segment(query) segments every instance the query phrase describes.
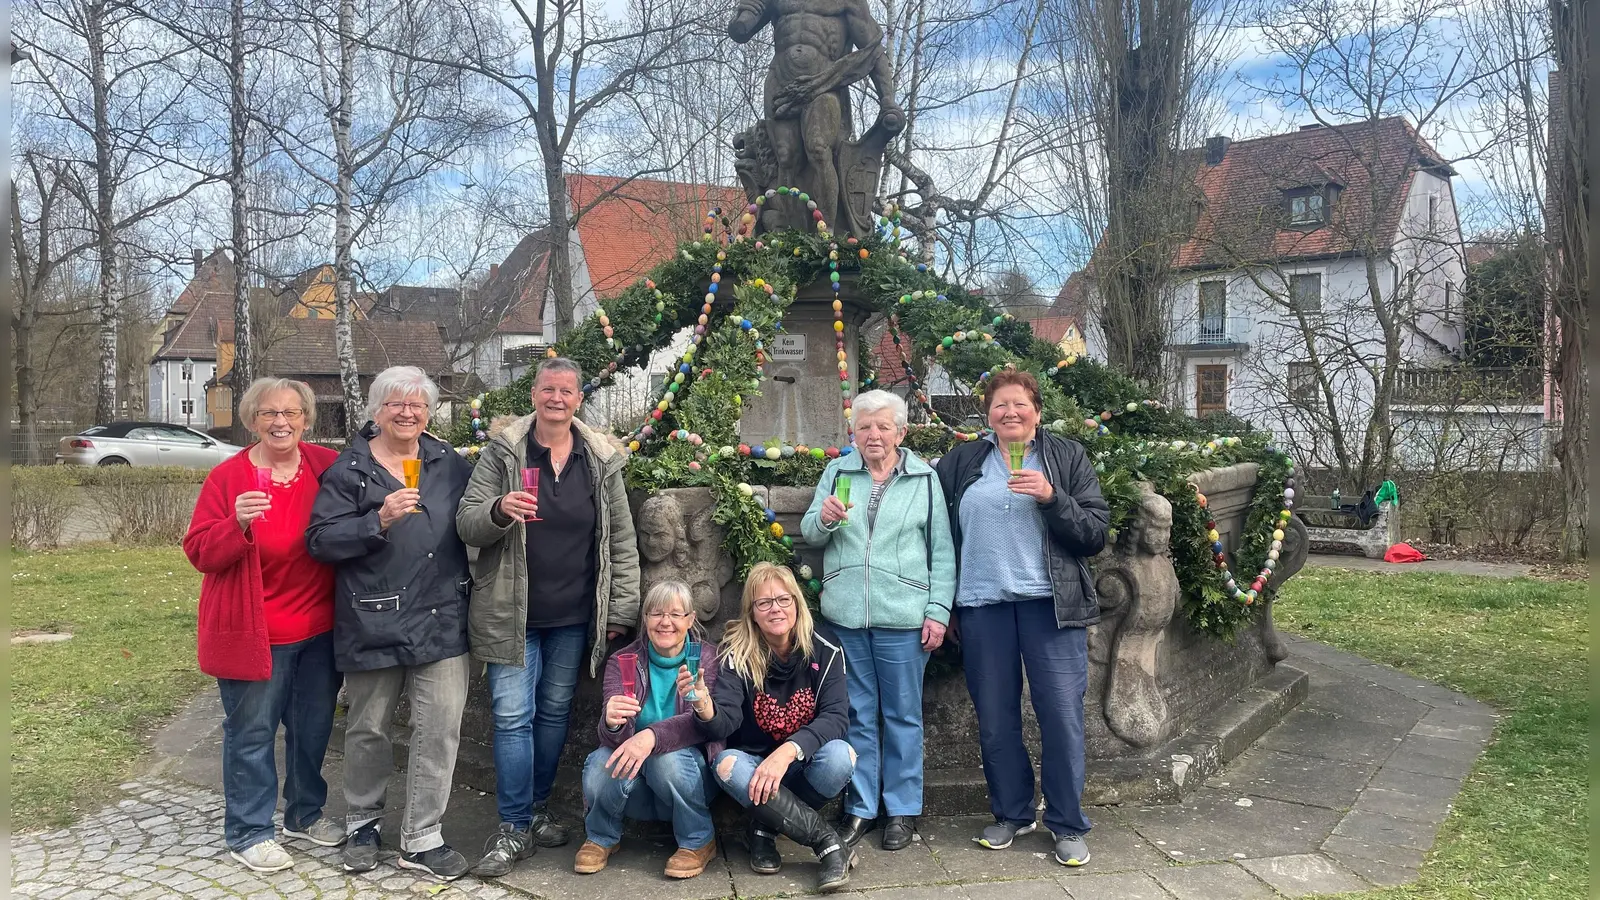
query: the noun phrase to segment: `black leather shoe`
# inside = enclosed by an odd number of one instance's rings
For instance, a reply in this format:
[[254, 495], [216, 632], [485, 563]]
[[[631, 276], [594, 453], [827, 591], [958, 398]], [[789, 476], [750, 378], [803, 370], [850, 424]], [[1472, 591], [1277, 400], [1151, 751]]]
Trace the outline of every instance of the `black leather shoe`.
[[881, 841], [882, 850], [890, 851], [897, 851], [903, 849], [912, 843], [915, 832], [914, 818], [909, 816], [890, 816], [885, 824]]
[[876, 827], [876, 820], [853, 815], [845, 815], [837, 824], [836, 829], [841, 840], [848, 845], [853, 847], [869, 832]]
[[748, 842], [750, 853], [749, 863], [752, 871], [758, 874], [776, 874], [782, 870], [782, 859], [775, 842], [776, 836], [764, 831], [752, 821], [748, 834]]

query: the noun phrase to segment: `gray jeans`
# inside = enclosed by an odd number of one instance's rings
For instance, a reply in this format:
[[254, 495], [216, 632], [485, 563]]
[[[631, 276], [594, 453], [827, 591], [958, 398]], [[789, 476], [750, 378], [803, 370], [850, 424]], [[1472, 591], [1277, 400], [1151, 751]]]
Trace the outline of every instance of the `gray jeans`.
[[349, 705], [344, 751], [345, 757], [344, 789], [347, 803], [347, 830], [352, 833], [362, 826], [382, 818], [388, 784], [395, 765], [391, 733], [394, 712], [404, 687], [410, 698], [412, 734], [406, 776], [406, 799], [402, 825], [401, 850], [417, 854], [444, 844], [440, 824], [448, 802], [460, 738], [460, 725], [468, 690], [469, 658], [467, 654], [425, 665], [345, 673]]

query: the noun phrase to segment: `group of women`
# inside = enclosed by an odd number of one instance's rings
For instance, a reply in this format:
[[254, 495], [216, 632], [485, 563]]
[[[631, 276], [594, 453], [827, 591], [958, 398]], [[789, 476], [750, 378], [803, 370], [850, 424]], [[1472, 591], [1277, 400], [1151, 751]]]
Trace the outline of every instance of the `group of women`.
[[[273, 828], [279, 789], [273, 747], [280, 724], [286, 737], [283, 836], [343, 848], [345, 869], [365, 872], [378, 865], [396, 707], [406, 693], [411, 734], [397, 865], [445, 878], [503, 875], [540, 848], [566, 845], [570, 832], [547, 808], [582, 662], [603, 676], [602, 719], [582, 776], [585, 836], [573, 864], [579, 874], [603, 870], [629, 818], [671, 821], [678, 848], [665, 867], [672, 878], [695, 877], [718, 853], [710, 807], [720, 791], [748, 810], [749, 866], [760, 874], [780, 871], [779, 834], [815, 852], [822, 891], [848, 885], [857, 842], [875, 828], [890, 852], [912, 843], [923, 802], [922, 680], [929, 655], [948, 640], [960, 641], [995, 821], [973, 840], [996, 851], [1035, 829], [1033, 766], [1022, 737], [1023, 667], [1041, 729], [1044, 818], [1062, 865], [1089, 862], [1082, 798], [1086, 629], [1099, 615], [1086, 560], [1104, 547], [1110, 515], [1082, 448], [1041, 430], [1039, 385], [1028, 373], [996, 372], [986, 386], [990, 436], [960, 445], [932, 466], [905, 447], [907, 406], [883, 390], [854, 399], [855, 449], [829, 464], [801, 524], [807, 544], [824, 552], [820, 620], [815, 619], [790, 568], [758, 562], [745, 578], [740, 612], [715, 639], [702, 631], [687, 584], [658, 582], [639, 603], [639, 562], [617, 448], [575, 417], [582, 402], [578, 365], [546, 360], [533, 384], [533, 413], [498, 427], [474, 466], [426, 431], [438, 390], [420, 369], [398, 366], [376, 376], [369, 390], [368, 421], [340, 455], [302, 440], [316, 413], [311, 389], [298, 381], [258, 379], [241, 398], [241, 414], [259, 440], [210, 473], [184, 547], [202, 574], [199, 665], [217, 678], [224, 708], [225, 839], [232, 856], [255, 871], [278, 871], [294, 864]], [[473, 660], [487, 664], [501, 825], [474, 866], [441, 835]], [[323, 814], [328, 789], [321, 772], [341, 678], [348, 696], [343, 822]], [[843, 793], [842, 818], [830, 822], [818, 811]], [[606, 648], [639, 633], [607, 659]]]

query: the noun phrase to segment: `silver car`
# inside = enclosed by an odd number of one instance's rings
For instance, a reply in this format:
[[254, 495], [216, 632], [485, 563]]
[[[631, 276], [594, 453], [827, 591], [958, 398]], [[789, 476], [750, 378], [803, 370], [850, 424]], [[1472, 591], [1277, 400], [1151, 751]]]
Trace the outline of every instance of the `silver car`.
[[244, 449], [180, 425], [152, 422], [116, 422], [91, 427], [75, 435], [61, 438], [56, 463], [75, 465], [95, 465], [176, 466], [209, 469]]

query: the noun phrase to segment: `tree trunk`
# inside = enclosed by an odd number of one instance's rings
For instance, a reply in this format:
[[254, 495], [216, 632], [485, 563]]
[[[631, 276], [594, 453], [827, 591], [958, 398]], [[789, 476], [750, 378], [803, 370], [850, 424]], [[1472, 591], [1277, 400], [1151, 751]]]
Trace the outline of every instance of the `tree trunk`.
[[248, 134], [248, 113], [244, 82], [245, 55], [244, 42], [244, 0], [230, 0], [230, 60], [229, 67], [230, 161], [229, 182], [232, 206], [232, 248], [234, 275], [233, 301], [234, 319], [234, 352], [231, 375], [232, 440], [240, 446], [248, 440], [249, 432], [240, 415], [240, 399], [254, 376], [256, 361], [253, 357], [249, 288], [250, 257], [248, 241], [246, 179], [246, 149]]
[[[37, 439], [37, 401], [34, 371], [32, 365], [32, 339], [36, 319], [37, 285], [31, 281], [33, 276], [23, 252], [25, 248], [17, 186], [13, 180], [10, 193], [12, 265], [19, 276], [13, 279], [15, 307], [11, 319], [12, 324], [14, 356], [13, 360], [18, 422], [18, 432], [14, 439], [21, 441], [25, 450], [24, 463], [35, 466], [41, 462]], [[48, 217], [48, 205], [41, 215]], [[48, 226], [41, 222], [41, 233]]]
[[87, 36], [92, 93], [94, 139], [96, 163], [96, 198], [95, 221], [99, 274], [96, 316], [99, 362], [96, 396], [96, 423], [108, 423], [118, 417], [118, 333], [119, 299], [117, 295], [114, 204], [115, 198], [115, 175], [112, 164], [112, 141], [109, 117], [109, 85], [105, 65], [105, 5], [97, 0], [84, 6], [84, 29]]
[[1576, 0], [1553, 0], [1551, 6], [1557, 65], [1561, 80], [1559, 95], [1552, 94], [1551, 110], [1554, 164], [1546, 177], [1551, 188], [1554, 209], [1549, 211], [1554, 227], [1550, 240], [1551, 302], [1557, 330], [1552, 371], [1560, 407], [1560, 428], [1555, 450], [1561, 469], [1566, 498], [1560, 551], [1565, 562], [1579, 562], [1590, 554], [1587, 525], [1590, 427], [1587, 350], [1589, 335], [1588, 297], [1591, 277], [1589, 255], [1590, 200], [1588, 111], [1589, 83], [1588, 5]]
[[351, 139], [353, 76], [355, 51], [353, 0], [340, 0], [338, 16], [338, 37], [340, 45], [339, 94], [334, 123], [337, 171], [334, 246], [334, 263], [336, 286], [336, 310], [335, 341], [340, 370], [347, 434], [352, 434], [363, 424], [361, 391], [353, 337], [352, 226], [352, 202], [354, 167]]
[[[546, 155], [545, 178], [548, 200], [550, 231], [548, 266], [551, 294], [555, 304], [554, 335], [545, 335], [545, 343], [551, 343], [574, 327], [576, 299], [574, 292], [570, 236], [570, 209], [565, 187], [564, 171], [559, 157], [553, 149], [551, 155]], [[541, 134], [540, 144], [543, 149], [544, 140]]]

